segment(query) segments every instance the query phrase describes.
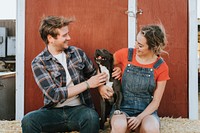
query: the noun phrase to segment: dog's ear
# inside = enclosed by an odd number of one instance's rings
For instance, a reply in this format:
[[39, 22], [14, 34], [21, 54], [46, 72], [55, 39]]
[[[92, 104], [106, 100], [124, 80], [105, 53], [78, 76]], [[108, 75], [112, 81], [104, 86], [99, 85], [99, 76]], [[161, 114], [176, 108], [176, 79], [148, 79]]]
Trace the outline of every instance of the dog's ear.
[[96, 62], [97, 54], [97, 50], [96, 48], [94, 55], [94, 59]]
[[99, 54], [99, 49], [96, 49], [95, 52], [94, 56], [95, 60], [97, 60], [95, 59], [99, 56], [98, 52]]
[[113, 60], [113, 54], [108, 51], [108, 50], [105, 49], [103, 50], [104, 52], [107, 56], [109, 60]]

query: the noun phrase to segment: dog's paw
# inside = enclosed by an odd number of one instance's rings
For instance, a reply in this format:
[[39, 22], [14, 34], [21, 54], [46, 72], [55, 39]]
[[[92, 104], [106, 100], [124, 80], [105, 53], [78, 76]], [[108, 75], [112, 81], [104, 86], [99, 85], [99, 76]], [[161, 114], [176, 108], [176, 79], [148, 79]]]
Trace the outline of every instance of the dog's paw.
[[123, 113], [119, 110], [115, 110], [114, 113], [114, 115], [119, 115]]

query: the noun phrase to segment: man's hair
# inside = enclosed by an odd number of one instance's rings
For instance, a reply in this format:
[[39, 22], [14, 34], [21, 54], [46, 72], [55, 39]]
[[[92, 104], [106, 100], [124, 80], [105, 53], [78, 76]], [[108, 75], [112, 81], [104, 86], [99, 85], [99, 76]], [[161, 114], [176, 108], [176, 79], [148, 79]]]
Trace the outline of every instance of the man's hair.
[[150, 50], [152, 50], [155, 54], [160, 55], [162, 52], [167, 53], [164, 49], [166, 46], [167, 42], [165, 30], [162, 24], [155, 24], [151, 25], [147, 25], [141, 28], [140, 33], [142, 33], [143, 34], [147, 41], [147, 45], [148, 45]]
[[49, 35], [50, 35], [54, 38], [56, 38], [58, 34], [59, 34], [57, 29], [59, 29], [63, 27], [68, 25], [76, 19], [72, 18], [66, 18], [62, 16], [48, 16], [46, 17], [42, 17], [40, 24], [39, 31], [40, 35], [42, 39], [45, 43], [46, 44], [48, 44], [49, 43], [47, 37]]

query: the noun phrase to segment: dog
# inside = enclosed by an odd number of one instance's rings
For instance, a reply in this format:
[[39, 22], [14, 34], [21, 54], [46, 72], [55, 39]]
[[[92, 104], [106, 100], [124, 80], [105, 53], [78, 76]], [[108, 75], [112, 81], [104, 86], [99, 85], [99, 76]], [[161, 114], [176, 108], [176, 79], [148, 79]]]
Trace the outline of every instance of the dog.
[[103, 127], [107, 117], [110, 112], [112, 108], [113, 105], [115, 110], [114, 112], [114, 116], [115, 115], [121, 114], [120, 107], [122, 99], [121, 86], [121, 81], [113, 78], [112, 75], [113, 70], [114, 66], [113, 62], [114, 64], [113, 54], [112, 54], [108, 51], [105, 49], [98, 49], [95, 51], [95, 55], [94, 57], [95, 61], [98, 66], [100, 72], [104, 72], [108, 74], [108, 79], [105, 84], [106, 85], [112, 88], [113, 88], [114, 93], [112, 98], [110, 99], [105, 99], [101, 98], [100, 102], [101, 106], [101, 127]]

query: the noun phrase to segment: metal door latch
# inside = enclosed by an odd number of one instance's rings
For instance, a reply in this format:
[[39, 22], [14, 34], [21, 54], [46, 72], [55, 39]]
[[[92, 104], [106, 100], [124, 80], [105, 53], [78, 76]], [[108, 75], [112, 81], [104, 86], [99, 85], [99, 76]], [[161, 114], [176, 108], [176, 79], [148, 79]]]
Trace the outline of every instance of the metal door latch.
[[143, 14], [143, 10], [141, 9], [137, 10], [135, 14], [134, 11], [126, 11], [125, 14], [126, 14], [130, 17], [137, 17], [137, 14], [141, 14], [139, 15]]

